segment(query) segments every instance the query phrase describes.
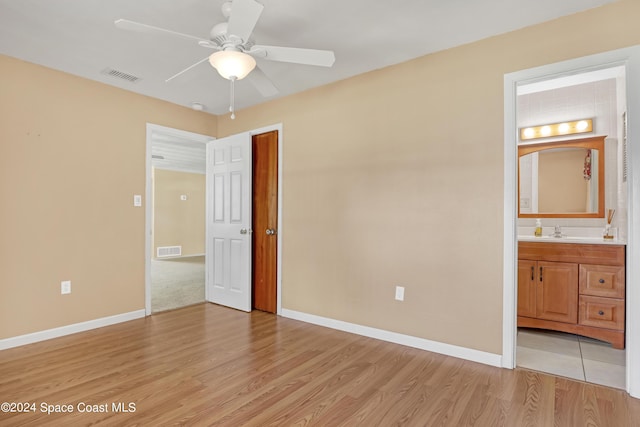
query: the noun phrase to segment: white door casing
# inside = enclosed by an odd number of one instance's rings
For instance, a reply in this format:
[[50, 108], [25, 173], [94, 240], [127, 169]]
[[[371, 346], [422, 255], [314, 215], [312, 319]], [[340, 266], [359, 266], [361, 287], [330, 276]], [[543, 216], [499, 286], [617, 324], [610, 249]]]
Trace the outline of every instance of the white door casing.
[[207, 261], [206, 293], [208, 301], [247, 312], [251, 311], [251, 256], [252, 168], [251, 134], [247, 132], [209, 142], [207, 149], [206, 189], [207, 193], [206, 256]]

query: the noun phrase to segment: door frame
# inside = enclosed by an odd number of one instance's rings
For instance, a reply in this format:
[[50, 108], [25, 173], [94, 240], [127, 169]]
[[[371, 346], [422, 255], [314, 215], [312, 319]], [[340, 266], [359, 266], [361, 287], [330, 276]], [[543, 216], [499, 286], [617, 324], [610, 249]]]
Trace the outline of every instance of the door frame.
[[627, 266], [626, 321], [626, 390], [633, 397], [640, 398], [640, 311], [631, 308], [640, 306], [640, 265], [631, 261], [640, 257], [640, 226], [633, 226], [640, 223], [640, 45], [505, 74], [504, 79], [504, 196], [503, 215], [504, 219], [503, 240], [503, 343], [502, 366], [511, 369], [515, 368], [515, 360], [517, 325], [517, 267], [517, 152], [516, 89], [519, 84], [529, 83], [616, 66], [624, 66], [626, 70], [628, 175], [628, 233], [626, 257]]
[[206, 144], [214, 140], [214, 137], [150, 123], [146, 123], [146, 175], [145, 198], [144, 207], [145, 205], [145, 312], [146, 316], [152, 315], [151, 298], [151, 278], [152, 238], [152, 227], [153, 207], [151, 202], [153, 197], [152, 190], [152, 146], [154, 133], [167, 136], [172, 136], [181, 139], [185, 139]]

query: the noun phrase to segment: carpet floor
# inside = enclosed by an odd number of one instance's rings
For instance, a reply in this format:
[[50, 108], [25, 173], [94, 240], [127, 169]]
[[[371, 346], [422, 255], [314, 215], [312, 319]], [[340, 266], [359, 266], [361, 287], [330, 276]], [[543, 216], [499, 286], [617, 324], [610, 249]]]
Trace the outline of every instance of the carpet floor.
[[205, 260], [204, 256], [164, 259], [160, 260], [152, 259], [151, 264], [151, 304], [153, 313], [164, 311], [199, 303], [205, 302]]

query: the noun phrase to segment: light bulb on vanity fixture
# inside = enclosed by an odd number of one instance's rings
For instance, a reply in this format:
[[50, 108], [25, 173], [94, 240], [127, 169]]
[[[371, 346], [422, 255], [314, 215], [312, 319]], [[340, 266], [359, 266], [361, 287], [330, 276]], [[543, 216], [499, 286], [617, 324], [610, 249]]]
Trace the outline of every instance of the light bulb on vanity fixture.
[[520, 128], [520, 139], [521, 141], [534, 139], [578, 134], [583, 133], [588, 133], [593, 131], [593, 119], [582, 119], [578, 120], [556, 123], [531, 126]]

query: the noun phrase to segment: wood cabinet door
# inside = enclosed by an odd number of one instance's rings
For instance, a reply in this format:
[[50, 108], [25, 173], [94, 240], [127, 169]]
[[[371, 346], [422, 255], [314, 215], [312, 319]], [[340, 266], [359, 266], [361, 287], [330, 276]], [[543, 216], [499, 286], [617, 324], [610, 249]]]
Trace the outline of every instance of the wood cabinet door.
[[536, 262], [529, 260], [518, 260], [518, 286], [517, 293], [518, 297], [517, 314], [519, 316], [536, 318], [536, 283], [535, 279], [536, 275]]
[[539, 261], [537, 264], [537, 270], [536, 317], [542, 319], [567, 323], [577, 324], [578, 306], [578, 264], [572, 263], [551, 262]]

